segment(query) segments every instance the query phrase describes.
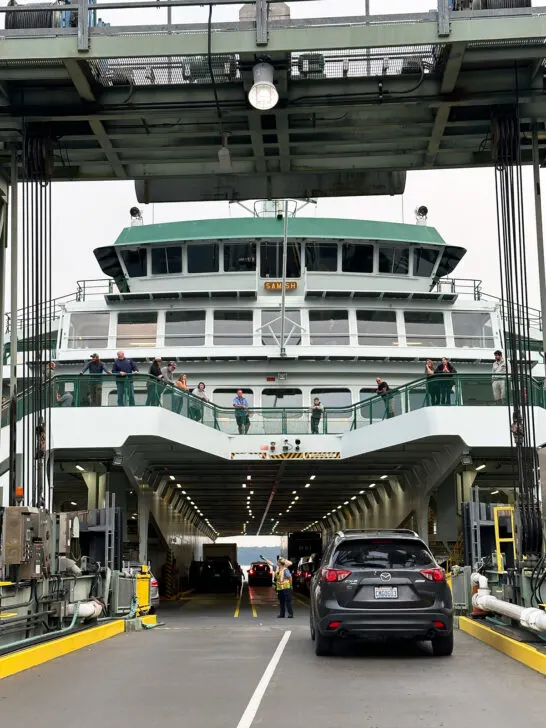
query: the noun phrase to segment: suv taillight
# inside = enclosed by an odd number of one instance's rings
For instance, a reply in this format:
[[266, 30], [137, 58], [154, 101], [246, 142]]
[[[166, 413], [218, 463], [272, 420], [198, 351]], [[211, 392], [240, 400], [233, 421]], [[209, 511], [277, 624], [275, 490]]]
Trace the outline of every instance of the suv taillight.
[[151, 587], [156, 588], [158, 587], [158, 582], [156, 578], [155, 577], [151, 579]]
[[322, 581], [329, 582], [338, 582], [342, 581], [351, 575], [351, 571], [347, 570], [334, 569], [328, 568], [321, 568], [321, 577]]
[[427, 580], [437, 582], [441, 582], [445, 581], [445, 571], [441, 568], [431, 568], [433, 569], [428, 569], [420, 571], [421, 575], [423, 575]]

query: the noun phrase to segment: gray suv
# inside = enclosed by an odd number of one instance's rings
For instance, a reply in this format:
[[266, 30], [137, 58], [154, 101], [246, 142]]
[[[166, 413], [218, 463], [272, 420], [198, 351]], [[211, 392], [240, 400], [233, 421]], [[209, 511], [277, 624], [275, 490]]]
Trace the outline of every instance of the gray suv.
[[331, 655], [335, 640], [345, 637], [380, 638], [407, 638], [417, 640], [431, 640], [434, 656], [449, 656], [453, 650], [453, 615], [451, 591], [446, 581], [444, 571], [438, 565], [427, 546], [413, 531], [399, 529], [395, 530], [347, 530], [336, 534], [325, 550], [321, 563], [312, 579], [310, 592], [311, 600], [310, 618], [311, 636], [315, 643], [315, 653], [320, 656]]

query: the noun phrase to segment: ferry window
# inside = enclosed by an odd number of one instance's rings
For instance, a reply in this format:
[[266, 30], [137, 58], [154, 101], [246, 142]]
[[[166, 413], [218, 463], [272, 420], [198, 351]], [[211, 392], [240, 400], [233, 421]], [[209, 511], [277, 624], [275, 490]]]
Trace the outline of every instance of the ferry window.
[[302, 391], [300, 389], [278, 388], [267, 388], [262, 391], [262, 407], [267, 408], [272, 408], [303, 407]]
[[413, 258], [413, 275], [416, 276], [431, 277], [435, 266], [438, 255], [438, 251], [430, 248], [415, 248]]
[[344, 243], [342, 249], [342, 269], [344, 272], [363, 273], [372, 273], [374, 268], [374, 247], [371, 245], [348, 243]]
[[214, 311], [214, 345], [252, 345], [253, 341], [253, 311]]
[[187, 257], [188, 273], [213, 273], [219, 271], [219, 245], [216, 243], [206, 243], [202, 244], [187, 244]]
[[95, 349], [107, 347], [108, 341], [109, 319], [109, 313], [74, 313], [70, 315], [70, 321], [68, 335], [68, 348], [81, 349]]
[[[266, 310], [262, 311], [261, 329], [261, 337], [262, 345], [275, 346], [280, 344], [281, 322], [281, 318], [280, 309], [275, 310]], [[301, 318], [299, 310], [286, 310], [284, 330], [285, 338], [284, 345], [301, 345]]]
[[163, 274], [178, 274], [182, 272], [182, 250], [180, 246], [171, 246], [167, 247], [152, 248], [151, 253], [152, 274], [156, 275]]
[[309, 310], [310, 330], [310, 343], [313, 345], [349, 345], [350, 341], [349, 336], [348, 312], [340, 310]]
[[[232, 408], [234, 399], [237, 393], [237, 389], [230, 388], [228, 389], [223, 388], [219, 389], [214, 389], [212, 401], [219, 407]], [[253, 396], [253, 390], [242, 388], [243, 396], [247, 399], [249, 406], [253, 406], [254, 401]]]
[[408, 274], [409, 254], [409, 248], [400, 248], [392, 246], [387, 247], [379, 247], [379, 273], [400, 274]]
[[169, 311], [166, 313], [165, 334], [165, 346], [203, 346], [205, 343], [205, 311]]
[[370, 412], [370, 406], [367, 402], [377, 396], [376, 388], [364, 388], [360, 390], [360, 408], [361, 414], [365, 419], [370, 417], [371, 413], [373, 418], [373, 407]]
[[[350, 389], [316, 388], [311, 390], [311, 403], [316, 396], [320, 399], [321, 403], [325, 409], [334, 408], [347, 408], [351, 407], [352, 401]], [[345, 410], [338, 412], [333, 410], [326, 413], [329, 420], [339, 418], [346, 418], [348, 414]]]
[[224, 272], [235, 272], [256, 271], [256, 243], [224, 243], [223, 251], [224, 267]]
[[[262, 242], [260, 248], [260, 274], [262, 278], [280, 278], [282, 275], [282, 242]], [[287, 278], [299, 278], [301, 275], [301, 245], [298, 243], [289, 243], [287, 247]]]
[[147, 275], [147, 251], [144, 247], [139, 249], [127, 250], [122, 250], [121, 255], [129, 276], [130, 277], [142, 277]]
[[494, 346], [493, 330], [489, 313], [471, 312], [453, 312], [452, 316], [455, 344], [458, 347], [479, 347], [484, 348]]
[[337, 271], [337, 263], [338, 245], [335, 243], [306, 243], [305, 250], [305, 266], [308, 271], [314, 271], [333, 272]]
[[116, 346], [131, 348], [156, 346], [157, 324], [157, 312], [128, 312], [118, 314], [117, 337]]
[[445, 346], [446, 342], [443, 312], [404, 312], [405, 321], [408, 346]]
[[358, 341], [360, 345], [369, 346], [379, 346], [383, 345], [394, 346], [398, 345], [398, 337], [395, 311], [369, 310], [357, 310], [356, 315], [357, 319]]

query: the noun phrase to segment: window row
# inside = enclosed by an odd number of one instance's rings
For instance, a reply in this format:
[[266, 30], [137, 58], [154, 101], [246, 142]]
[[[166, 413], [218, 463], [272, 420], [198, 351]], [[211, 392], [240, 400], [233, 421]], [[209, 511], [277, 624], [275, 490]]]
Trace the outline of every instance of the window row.
[[[308, 325], [309, 345], [346, 346], [351, 345], [351, 324], [361, 346], [399, 346], [403, 334], [407, 346], [432, 347], [445, 347], [450, 338], [449, 323], [451, 324], [455, 346], [486, 348], [495, 345], [490, 314], [483, 312], [452, 312], [446, 316], [444, 312], [424, 311], [363, 310], [350, 311], [333, 309], [305, 310], [286, 310], [283, 324], [279, 310], [264, 310], [260, 312], [250, 310], [216, 310], [211, 312], [212, 346], [253, 346], [257, 334], [263, 346], [278, 346], [283, 328], [285, 345], [296, 346], [307, 342], [304, 332]], [[153, 347], [158, 343], [158, 311], [142, 312], [121, 312], [117, 314], [117, 328], [110, 333], [110, 313], [71, 313], [66, 346], [73, 349], [106, 348], [112, 334], [115, 338], [115, 346], [124, 348]], [[205, 310], [165, 311], [163, 346], [193, 347], [206, 345], [207, 314]], [[302, 313], [309, 321], [302, 324]], [[262, 316], [255, 320], [255, 313]]]
[[[261, 278], [282, 277], [282, 241], [271, 241], [258, 244], [252, 242], [230, 243], [200, 243], [147, 248], [121, 249], [121, 258], [129, 277], [144, 277], [148, 275], [193, 274], [228, 272], [246, 272], [259, 270]], [[362, 243], [314, 242], [290, 242], [288, 246], [287, 278], [299, 278], [305, 269], [310, 272], [328, 272], [375, 273], [432, 277], [440, 251], [433, 248]]]

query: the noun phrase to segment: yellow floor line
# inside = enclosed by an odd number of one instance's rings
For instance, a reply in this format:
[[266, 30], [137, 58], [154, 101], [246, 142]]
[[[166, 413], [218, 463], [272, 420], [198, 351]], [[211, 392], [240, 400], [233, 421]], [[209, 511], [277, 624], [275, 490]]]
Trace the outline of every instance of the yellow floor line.
[[239, 617], [240, 607], [240, 599], [238, 599], [236, 605], [235, 611], [234, 614], [234, 618], [238, 618]]
[[21, 650], [17, 652], [0, 657], [0, 679], [7, 677], [80, 649], [104, 640], [124, 632], [126, 623], [122, 620], [116, 620], [106, 624]]
[[546, 675], [546, 653], [541, 652], [528, 644], [520, 642], [504, 635], [492, 629], [480, 622], [462, 616], [459, 620], [459, 628], [464, 632], [491, 646], [501, 652], [509, 656], [541, 674]]
[[252, 611], [253, 618], [257, 618], [257, 610], [253, 602], [252, 601], [250, 602]]

